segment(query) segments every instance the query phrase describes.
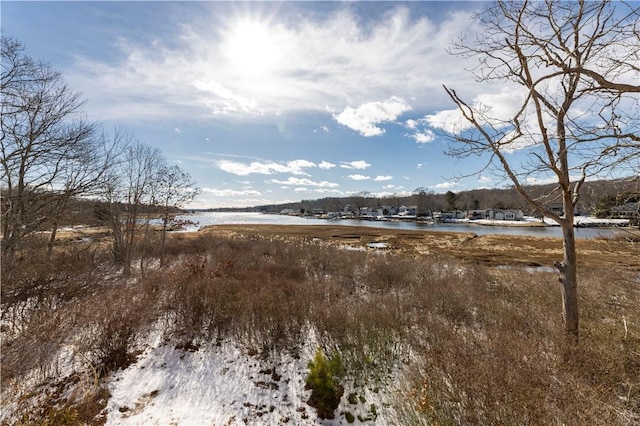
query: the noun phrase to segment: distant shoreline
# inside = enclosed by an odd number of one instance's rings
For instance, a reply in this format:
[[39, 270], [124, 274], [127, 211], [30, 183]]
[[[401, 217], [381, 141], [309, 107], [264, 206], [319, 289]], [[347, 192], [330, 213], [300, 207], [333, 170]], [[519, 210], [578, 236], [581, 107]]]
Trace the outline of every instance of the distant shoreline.
[[[525, 216], [523, 220], [506, 220], [484, 219], [446, 219], [439, 221], [435, 221], [431, 219], [422, 219], [414, 216], [398, 217], [386, 217], [381, 219], [368, 217], [340, 217], [331, 219], [320, 216], [308, 216], [295, 214], [291, 215], [283, 215], [276, 213], [264, 213], [277, 216], [290, 216], [311, 219], [334, 220], [337, 222], [344, 220], [350, 220], [368, 222], [395, 222], [404, 223], [408, 222], [428, 224], [459, 224], [489, 226], [512, 227], [528, 227], [533, 228], [556, 227], [561, 226], [547, 218], [544, 222], [537, 218]], [[612, 228], [612, 229], [629, 226], [629, 219], [601, 219], [590, 216], [579, 216], [574, 218], [574, 228]]]

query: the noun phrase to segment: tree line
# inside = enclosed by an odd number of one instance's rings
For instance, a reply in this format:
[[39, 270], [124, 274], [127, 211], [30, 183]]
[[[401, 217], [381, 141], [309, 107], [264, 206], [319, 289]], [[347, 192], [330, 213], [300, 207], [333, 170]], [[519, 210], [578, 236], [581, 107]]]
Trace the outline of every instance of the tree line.
[[174, 208], [179, 207], [192, 200], [199, 192], [194, 179], [178, 166], [169, 162], [160, 151], [136, 139], [134, 135], [121, 128], [108, 132], [97, 122], [87, 120], [83, 113], [84, 98], [66, 84], [62, 74], [47, 63], [35, 60], [27, 54], [25, 47], [20, 41], [3, 34], [1, 38], [1, 131], [0, 140], [2, 231], [1, 259], [3, 268], [12, 268], [32, 237], [43, 231], [49, 231], [47, 246], [50, 257], [54, 248], [58, 229], [71, 201], [80, 198], [94, 198], [105, 202], [108, 207], [109, 227], [113, 237], [112, 251], [115, 260], [123, 266], [125, 273], [129, 273], [135, 256], [144, 250], [144, 231], [149, 229], [149, 217], [142, 221], [142, 206], [154, 206], [160, 215], [163, 233], [162, 244]]
[[[284, 209], [290, 209], [304, 213], [310, 213], [319, 209], [324, 212], [341, 211], [348, 205], [354, 208], [366, 208], [375, 209], [386, 206], [398, 208], [402, 206], [416, 206], [418, 215], [426, 215], [430, 212], [459, 210], [502, 209], [518, 209], [531, 216], [536, 215], [536, 210], [526, 203], [513, 186], [502, 188], [486, 188], [461, 191], [448, 191], [444, 193], [438, 193], [426, 187], [420, 187], [408, 194], [397, 194], [378, 196], [365, 192], [343, 197], [326, 197], [318, 199], [305, 199], [298, 202], [264, 205], [252, 207], [232, 209], [218, 209], [226, 211], [259, 211], [271, 213], [277, 213]], [[575, 211], [582, 215], [592, 215], [606, 218], [612, 207], [640, 199], [640, 177], [630, 177], [632, 178], [597, 180], [584, 183], [580, 199], [576, 206]], [[555, 184], [527, 186], [527, 190], [536, 194], [536, 198], [545, 199], [544, 208], [550, 208], [562, 204], [558, 198], [543, 196], [552, 192], [556, 186]]]

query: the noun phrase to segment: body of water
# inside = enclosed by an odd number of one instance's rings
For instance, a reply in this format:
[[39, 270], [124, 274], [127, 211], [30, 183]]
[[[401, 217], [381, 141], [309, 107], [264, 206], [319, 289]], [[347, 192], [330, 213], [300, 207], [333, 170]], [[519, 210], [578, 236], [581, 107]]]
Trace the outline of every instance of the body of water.
[[[523, 235], [545, 237], [562, 237], [560, 226], [534, 227], [500, 226], [491, 226], [475, 224], [459, 223], [426, 224], [407, 221], [378, 221], [356, 220], [331, 220], [271, 214], [223, 212], [197, 212], [192, 214], [181, 215], [176, 218], [189, 220], [197, 223], [197, 228], [210, 225], [237, 224], [291, 225], [339, 226], [360, 226], [391, 229], [455, 232], [463, 232], [474, 233], [478, 235], [494, 234]], [[576, 238], [593, 238], [603, 236], [611, 236], [620, 231], [613, 228], [575, 228]]]

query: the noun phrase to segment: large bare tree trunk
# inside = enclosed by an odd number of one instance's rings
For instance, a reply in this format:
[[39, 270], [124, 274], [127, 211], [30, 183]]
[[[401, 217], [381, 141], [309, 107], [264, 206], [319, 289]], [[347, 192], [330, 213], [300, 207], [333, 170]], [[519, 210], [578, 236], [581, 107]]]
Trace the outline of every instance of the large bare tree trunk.
[[561, 263], [556, 261], [554, 265], [558, 270], [560, 274], [558, 279], [562, 286], [563, 315], [567, 334], [577, 338], [579, 333], [578, 311], [577, 288], [577, 270], [576, 263], [577, 261], [574, 228], [572, 223], [562, 223], [563, 241], [563, 251], [564, 257]]
[[[470, 104], [445, 85], [445, 90], [455, 104], [466, 124], [458, 124], [448, 110], [424, 118], [447, 134], [454, 143], [447, 153], [460, 158], [486, 154], [489, 162], [474, 175], [491, 168], [502, 172], [536, 213], [560, 224], [563, 235], [563, 261], [555, 263], [562, 286], [563, 313], [567, 335], [573, 342], [578, 338], [577, 261], [574, 227], [574, 207], [578, 202], [582, 185], [586, 180], [609, 175], [637, 174], [636, 162], [640, 155], [640, 123], [637, 116], [640, 88], [637, 83], [638, 63], [638, 32], [640, 9], [635, 4], [620, 2], [594, 2], [583, 0], [572, 2], [548, 0], [519, 2], [497, 1], [478, 16], [485, 30], [474, 39], [463, 37], [453, 44], [453, 54], [479, 61], [472, 72], [478, 81], [492, 84], [488, 88], [494, 93], [497, 83], [505, 84], [506, 92], [513, 90], [513, 106], [491, 98], [489, 106], [478, 94]], [[531, 180], [551, 178], [555, 184], [545, 194], [538, 194], [529, 187]], [[558, 201], [563, 203], [564, 215], [558, 215], [549, 210], [550, 204]], [[511, 156], [518, 151], [519, 157]]]

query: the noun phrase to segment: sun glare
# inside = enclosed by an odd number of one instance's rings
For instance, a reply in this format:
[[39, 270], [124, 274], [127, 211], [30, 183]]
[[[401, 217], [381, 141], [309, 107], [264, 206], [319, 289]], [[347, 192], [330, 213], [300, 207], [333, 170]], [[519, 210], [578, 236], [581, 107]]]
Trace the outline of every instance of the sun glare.
[[231, 64], [240, 72], [250, 74], [265, 74], [272, 71], [278, 60], [278, 47], [274, 36], [269, 29], [267, 25], [259, 21], [247, 20], [237, 22], [230, 30], [227, 38], [226, 49], [226, 54]]

